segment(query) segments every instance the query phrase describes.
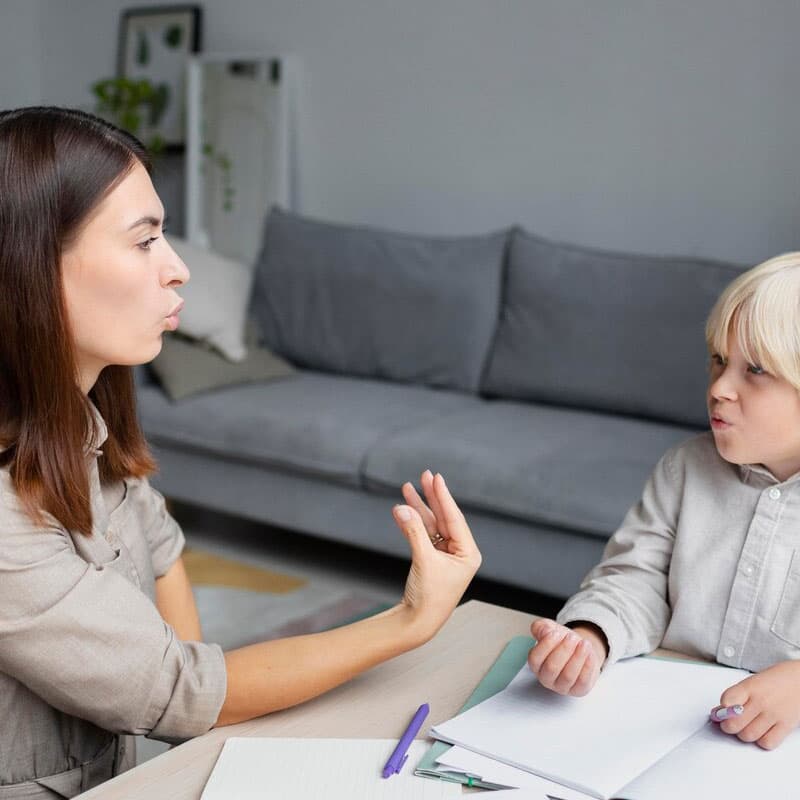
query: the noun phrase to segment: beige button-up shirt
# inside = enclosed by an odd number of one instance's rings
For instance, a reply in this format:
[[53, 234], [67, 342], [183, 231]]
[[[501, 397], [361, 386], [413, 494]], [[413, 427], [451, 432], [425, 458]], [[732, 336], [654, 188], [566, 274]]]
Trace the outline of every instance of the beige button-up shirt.
[[580, 590], [566, 604], [556, 619], [563, 624], [583, 620], [595, 623], [604, 631], [610, 644], [609, 662], [651, 651], [658, 645], [731, 666], [757, 672], [780, 661], [800, 658], [800, 472], [781, 483], [764, 467], [731, 465], [719, 456], [710, 431], [669, 450], [653, 471], [638, 504], [633, 507], [607, 545], [602, 562], [585, 577]]
[[143, 734], [168, 740], [189, 738], [207, 731], [216, 720], [227, 690], [224, 656], [218, 645], [180, 641], [171, 627], [162, 619], [155, 605], [155, 579], [166, 573], [182, 551], [184, 539], [180, 528], [165, 509], [163, 497], [143, 479], [127, 479], [114, 485], [100, 485], [97, 459], [107, 434], [104, 423], [94, 410], [99, 434], [87, 452], [93, 520], [92, 537], [71, 533], [48, 514], [46, 526], [36, 527], [25, 513], [6, 470], [0, 470], [0, 799], [72, 797], [133, 764], [132, 740], [124, 734]]

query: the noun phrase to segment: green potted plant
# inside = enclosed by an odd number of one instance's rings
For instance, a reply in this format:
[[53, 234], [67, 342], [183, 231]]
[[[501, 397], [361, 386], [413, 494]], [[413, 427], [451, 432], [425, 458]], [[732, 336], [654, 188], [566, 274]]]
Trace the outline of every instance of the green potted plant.
[[122, 77], [99, 79], [91, 87], [95, 100], [96, 113], [121, 128], [140, 138], [153, 155], [161, 154], [165, 145], [164, 139], [155, 130], [169, 102], [169, 88], [165, 83], [157, 86], [147, 79], [134, 79]]

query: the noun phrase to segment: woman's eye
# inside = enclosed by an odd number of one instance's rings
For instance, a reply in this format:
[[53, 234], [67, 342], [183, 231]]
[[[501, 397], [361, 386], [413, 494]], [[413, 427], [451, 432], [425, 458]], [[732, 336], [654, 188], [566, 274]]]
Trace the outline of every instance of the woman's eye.
[[145, 251], [149, 251], [152, 244], [154, 242], [159, 238], [157, 237], [150, 237], [145, 241], [138, 244], [137, 246], [141, 249]]
[[755, 375], [761, 375], [766, 373], [763, 368], [757, 365], [752, 365], [748, 365], [748, 371]]
[[725, 362], [724, 358], [718, 353], [714, 353], [711, 357], [712, 366], [724, 366]]

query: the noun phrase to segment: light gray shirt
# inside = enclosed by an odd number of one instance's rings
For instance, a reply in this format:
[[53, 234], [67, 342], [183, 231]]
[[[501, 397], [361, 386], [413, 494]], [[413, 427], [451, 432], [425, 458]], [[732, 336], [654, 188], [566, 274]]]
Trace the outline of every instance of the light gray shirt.
[[800, 472], [782, 483], [762, 466], [729, 464], [718, 454], [710, 431], [674, 447], [661, 459], [647, 483], [640, 501], [629, 511], [618, 531], [610, 538], [601, 563], [590, 572], [556, 618], [563, 624], [584, 620], [599, 625], [610, 644], [609, 661], [649, 652], [659, 645], [697, 657], [757, 672], [780, 661], [800, 658]]
[[35, 526], [24, 511], [6, 470], [0, 470], [0, 743], [0, 799], [72, 797], [133, 764], [133, 751], [125, 752], [127, 734], [144, 734], [176, 741], [204, 733], [215, 723], [226, 693], [226, 671], [220, 646], [180, 640], [155, 607], [155, 579], [165, 574], [180, 555], [185, 542], [181, 530], [166, 510], [163, 498], [145, 479], [131, 479], [101, 487], [97, 461], [108, 432], [95, 408], [98, 434], [87, 450], [93, 522], [91, 537], [68, 531], [49, 514], [45, 526]]

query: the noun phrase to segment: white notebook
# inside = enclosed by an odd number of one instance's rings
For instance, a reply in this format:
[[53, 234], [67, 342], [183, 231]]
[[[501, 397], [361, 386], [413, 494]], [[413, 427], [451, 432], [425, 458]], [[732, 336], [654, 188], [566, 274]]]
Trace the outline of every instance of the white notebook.
[[232, 738], [227, 739], [201, 796], [201, 800], [306, 800], [323, 797], [327, 800], [357, 800], [371, 798], [378, 800], [444, 800], [461, 796], [461, 785], [413, 776], [413, 766], [422, 756], [430, 744], [416, 740], [408, 751], [409, 757], [401, 773], [383, 780], [380, 773], [398, 740], [275, 738]]
[[725, 667], [647, 657], [619, 662], [606, 670], [590, 694], [582, 698], [564, 697], [542, 688], [526, 665], [503, 692], [454, 718], [435, 727], [431, 733], [438, 738], [601, 799], [646, 800], [724, 796], [727, 800], [796, 797], [794, 786], [800, 757], [800, 733], [795, 732], [775, 751], [766, 751], [722, 733], [707, 717], [723, 690], [750, 674]]

